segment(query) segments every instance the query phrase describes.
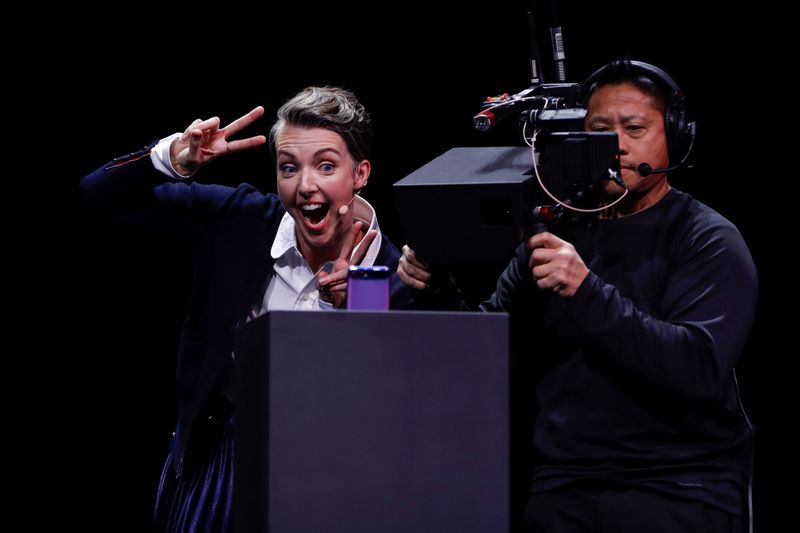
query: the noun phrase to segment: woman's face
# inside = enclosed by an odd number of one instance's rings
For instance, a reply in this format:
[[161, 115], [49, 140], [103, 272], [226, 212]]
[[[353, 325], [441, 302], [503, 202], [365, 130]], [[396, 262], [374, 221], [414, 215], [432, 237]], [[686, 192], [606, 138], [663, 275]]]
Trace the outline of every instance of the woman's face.
[[352, 208], [343, 216], [338, 213], [342, 205], [349, 205], [356, 191], [366, 184], [370, 170], [370, 161], [355, 162], [344, 141], [338, 133], [319, 127], [304, 128], [287, 124], [277, 135], [276, 144], [278, 193], [284, 206], [295, 221], [299, 249], [310, 263], [312, 258], [327, 260], [334, 259], [338, 256], [344, 236], [352, 225]]

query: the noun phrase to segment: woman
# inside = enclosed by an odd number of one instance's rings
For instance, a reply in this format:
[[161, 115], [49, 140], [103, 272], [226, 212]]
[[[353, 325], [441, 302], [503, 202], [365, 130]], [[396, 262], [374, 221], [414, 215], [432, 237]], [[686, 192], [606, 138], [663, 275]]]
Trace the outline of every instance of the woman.
[[[258, 119], [265, 113], [261, 106], [221, 129], [218, 117], [193, 122], [183, 133], [174, 134], [136, 153], [117, 158], [83, 179], [81, 187], [89, 201], [134, 220], [151, 218], [199, 236], [194, 257], [192, 292], [178, 356], [179, 419], [160, 483], [155, 516], [156, 532], [230, 531], [233, 477], [233, 428], [229, 378], [233, 361], [234, 327], [271, 309], [327, 310], [343, 306], [346, 300], [346, 277], [349, 264], [389, 266], [394, 272], [400, 255], [395, 246], [381, 234], [373, 208], [356, 193], [366, 185], [372, 168], [368, 156], [372, 133], [369, 115], [351, 92], [335, 87], [308, 87], [282, 105], [270, 134], [270, 146], [277, 162], [278, 195], [261, 193], [246, 183], [235, 188], [191, 183], [190, 176], [216, 158], [267, 143], [263, 135], [233, 141], [229, 138]], [[391, 281], [391, 306], [396, 309], [412, 306], [409, 292], [394, 274]], [[185, 216], [162, 217], [164, 211]]]

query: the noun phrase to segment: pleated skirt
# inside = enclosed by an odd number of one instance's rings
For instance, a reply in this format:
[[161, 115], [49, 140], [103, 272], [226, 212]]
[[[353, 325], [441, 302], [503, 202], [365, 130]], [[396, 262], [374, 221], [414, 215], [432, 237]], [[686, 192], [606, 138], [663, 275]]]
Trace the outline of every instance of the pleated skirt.
[[157, 497], [154, 520], [154, 532], [159, 533], [226, 533], [232, 530], [233, 464], [233, 420], [214, 428], [206, 428], [198, 435], [193, 434], [181, 476], [176, 475], [175, 458], [169, 454], [161, 475]]

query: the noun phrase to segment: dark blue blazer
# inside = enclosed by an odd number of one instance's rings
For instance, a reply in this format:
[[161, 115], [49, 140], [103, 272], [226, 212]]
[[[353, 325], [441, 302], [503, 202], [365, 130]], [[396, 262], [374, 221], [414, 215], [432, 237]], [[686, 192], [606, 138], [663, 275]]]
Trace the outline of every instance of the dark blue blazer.
[[[260, 305], [273, 272], [273, 261], [269, 252], [285, 210], [276, 194], [263, 194], [249, 184], [243, 184], [235, 188], [174, 180], [155, 169], [148, 155], [154, 143], [140, 151], [115, 159], [84, 178], [81, 183], [82, 192], [89, 202], [113, 213], [126, 221], [151, 223], [155, 220], [180, 233], [194, 233], [196, 240], [190, 301], [180, 343], [177, 366], [177, 381], [179, 392], [179, 417], [172, 452], [180, 472], [193, 425], [200, 415], [231, 359], [235, 329], [253, 305]], [[414, 307], [411, 291], [404, 286], [395, 273], [400, 254], [396, 247], [384, 235], [376, 263], [389, 266], [393, 273], [391, 281], [391, 305], [393, 309]]]

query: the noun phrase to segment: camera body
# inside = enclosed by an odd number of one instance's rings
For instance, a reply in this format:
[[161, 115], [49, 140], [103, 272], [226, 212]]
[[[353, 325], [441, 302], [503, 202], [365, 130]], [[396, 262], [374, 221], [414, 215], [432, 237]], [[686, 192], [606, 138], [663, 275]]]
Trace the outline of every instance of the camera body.
[[530, 101], [531, 105], [525, 107], [520, 113], [519, 119], [520, 131], [525, 132], [524, 139], [529, 142], [533, 131], [537, 130], [545, 132], [583, 131], [586, 110], [578, 105], [578, 99], [580, 92], [580, 83], [543, 83], [529, 88], [530, 94], [538, 97]]
[[473, 118], [475, 128], [481, 131], [487, 130], [498, 121], [513, 114], [517, 115], [520, 134], [525, 143], [534, 149], [536, 172], [541, 188], [550, 191], [558, 198], [559, 205], [553, 207], [558, 211], [561, 205], [591, 207], [598, 203], [597, 194], [599, 182], [619, 173], [619, 148], [616, 134], [604, 132], [597, 133], [584, 131], [586, 109], [579, 106], [581, 87], [579, 83], [538, 83], [512, 96], [504, 95], [487, 99], [481, 112]]
[[563, 205], [581, 209], [594, 209], [600, 204], [601, 182], [619, 174], [619, 148], [616, 132], [584, 132], [585, 109], [578, 106], [580, 85], [576, 83], [537, 84], [515, 95], [487, 99], [481, 112], [473, 118], [476, 129], [485, 131], [504, 118], [516, 117], [526, 146], [457, 147], [446, 152], [395, 183], [393, 193], [402, 225], [409, 241], [419, 257], [430, 263], [458, 263], [506, 261], [525, 236], [558, 226], [581, 223], [586, 216]]

